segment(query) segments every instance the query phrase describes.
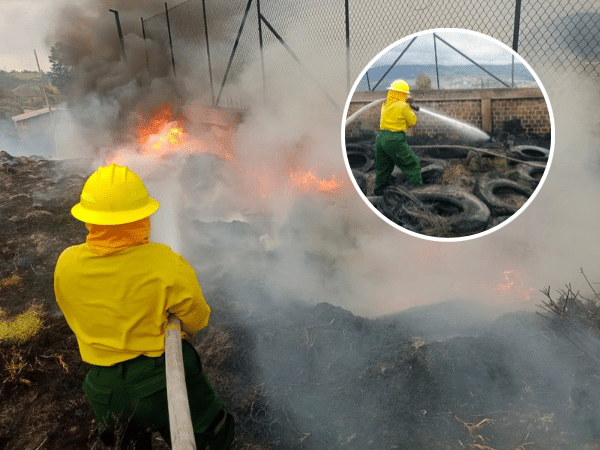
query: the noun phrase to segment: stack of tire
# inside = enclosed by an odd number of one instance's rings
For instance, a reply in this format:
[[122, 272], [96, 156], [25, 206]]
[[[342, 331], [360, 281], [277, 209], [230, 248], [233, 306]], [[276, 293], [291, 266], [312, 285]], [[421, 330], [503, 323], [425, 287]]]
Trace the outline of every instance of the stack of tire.
[[[388, 187], [381, 198], [370, 198], [377, 209], [386, 217], [404, 228], [418, 233], [427, 227], [427, 219], [435, 215], [449, 219], [450, 233], [454, 236], [472, 235], [494, 227], [512, 216], [533, 193], [543, 174], [549, 155], [549, 149], [528, 145], [511, 146], [506, 152], [507, 156], [526, 162], [539, 163], [535, 165], [512, 163], [514, 169], [504, 174], [492, 171], [483, 173], [478, 176], [474, 187], [470, 189], [438, 184], [446, 168], [448, 159], [466, 158], [469, 151], [448, 147], [439, 146], [420, 149], [418, 145], [412, 147], [421, 162], [424, 186], [414, 188], [409, 186], [403, 173], [397, 167], [392, 174], [392, 186]], [[375, 132], [362, 132], [358, 137], [347, 140], [346, 149], [349, 164], [359, 187], [365, 196], [367, 195], [367, 173], [375, 171], [374, 152]]]

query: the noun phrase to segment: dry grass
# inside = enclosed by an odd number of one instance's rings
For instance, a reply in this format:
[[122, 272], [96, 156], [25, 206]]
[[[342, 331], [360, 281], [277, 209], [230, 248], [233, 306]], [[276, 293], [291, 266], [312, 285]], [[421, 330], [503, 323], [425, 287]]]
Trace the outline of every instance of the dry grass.
[[440, 237], [449, 237], [453, 236], [452, 228], [453, 222], [453, 217], [445, 217], [424, 209], [416, 205], [411, 205], [405, 208], [413, 218], [419, 218], [419, 228], [418, 233], [426, 235]]
[[487, 418], [482, 420], [476, 424], [472, 423], [468, 423], [461, 420], [457, 417], [455, 415], [455, 419], [461, 423], [462, 423], [465, 428], [466, 428], [470, 435], [473, 435], [475, 431], [477, 431], [481, 429], [485, 424], [492, 424], [493, 420]]
[[457, 161], [450, 161], [446, 167], [440, 179], [440, 184], [444, 185], [448, 185], [457, 184], [458, 180], [466, 174], [468, 173], [468, 169], [463, 162]]
[[17, 273], [13, 273], [13, 274], [1, 280], [0, 281], [0, 292], [13, 289], [24, 290], [25, 286], [23, 281]]
[[[463, 421], [456, 416], [455, 415], [455, 419], [462, 424], [467, 430], [470, 436], [475, 439], [480, 439], [481, 441], [485, 441], [482, 435], [476, 433], [476, 431], [479, 431], [484, 425], [493, 423], [493, 420], [489, 419], [484, 419], [477, 423], [468, 423]], [[473, 448], [478, 448], [481, 450], [489, 450], [489, 448], [484, 446], [475, 447]], [[471, 444], [471, 446], [476, 446], [479, 444]], [[490, 450], [495, 450], [494, 448]]]
[[18, 343], [22, 343], [28, 340], [36, 334], [41, 329], [43, 322], [41, 317], [43, 308], [41, 304], [33, 304], [24, 312], [11, 319], [6, 319], [6, 314], [0, 308], [0, 342]]

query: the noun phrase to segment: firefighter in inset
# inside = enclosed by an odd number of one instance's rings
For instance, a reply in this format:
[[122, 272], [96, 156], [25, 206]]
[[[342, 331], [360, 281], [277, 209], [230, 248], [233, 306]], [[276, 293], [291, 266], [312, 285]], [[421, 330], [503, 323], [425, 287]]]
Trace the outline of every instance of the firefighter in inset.
[[[82, 360], [92, 365], [82, 385], [97, 419], [101, 439], [108, 445], [113, 445], [116, 439], [122, 449], [135, 442], [136, 449], [151, 449], [151, 435], [148, 428], [158, 431], [169, 445], [170, 439], [165, 362], [165, 335], [168, 316], [172, 313], [180, 319], [183, 337], [190, 338], [207, 325], [210, 313], [193, 269], [186, 260], [166, 245], [149, 242], [150, 217], [159, 207], [158, 201], [150, 197], [141, 179], [128, 168], [113, 164], [99, 169], [88, 178], [82, 190], [80, 202], [71, 209], [72, 215], [85, 223], [89, 232], [85, 243], [66, 248], [57, 261], [54, 278], [55, 297], [70, 327], [76, 335]], [[199, 356], [191, 344], [183, 339], [183, 355], [190, 410], [197, 448], [228, 449], [233, 438], [233, 417], [225, 408], [204, 374]]]
[[414, 186], [423, 185], [420, 162], [406, 141], [406, 129], [412, 127], [417, 123], [417, 118], [410, 105], [412, 98], [409, 94], [409, 85], [403, 80], [399, 79], [394, 81], [388, 89], [387, 99], [383, 104], [381, 110], [380, 131], [376, 139], [375, 148], [376, 177], [375, 181], [374, 196], [383, 196], [384, 189], [391, 184], [389, 179], [395, 165], [399, 167], [406, 176], [409, 184]]

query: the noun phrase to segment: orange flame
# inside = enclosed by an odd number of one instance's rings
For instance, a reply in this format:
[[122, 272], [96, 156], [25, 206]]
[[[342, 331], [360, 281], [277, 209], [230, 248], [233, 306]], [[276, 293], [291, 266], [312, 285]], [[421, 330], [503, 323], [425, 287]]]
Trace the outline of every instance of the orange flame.
[[516, 270], [511, 269], [503, 271], [503, 279], [496, 287], [497, 291], [509, 295], [513, 295], [526, 302], [532, 299], [531, 297], [533, 289], [526, 286], [524, 276]]
[[146, 143], [143, 147], [146, 151], [146, 153], [152, 153], [161, 156], [166, 153], [178, 150], [185, 144], [185, 134], [182, 128], [175, 123], [170, 123], [165, 126], [159, 134], [149, 136], [149, 137]]
[[315, 191], [328, 192], [332, 193], [340, 190], [341, 184], [334, 175], [328, 180], [317, 177], [311, 170], [307, 172], [297, 172], [291, 174], [291, 179], [297, 188], [302, 191]]
[[170, 107], [166, 107], [159, 110], [147, 121], [141, 120], [136, 130], [138, 143], [145, 153], [151, 156], [160, 157], [167, 153], [179, 150], [185, 143], [186, 134], [180, 122], [174, 118]]

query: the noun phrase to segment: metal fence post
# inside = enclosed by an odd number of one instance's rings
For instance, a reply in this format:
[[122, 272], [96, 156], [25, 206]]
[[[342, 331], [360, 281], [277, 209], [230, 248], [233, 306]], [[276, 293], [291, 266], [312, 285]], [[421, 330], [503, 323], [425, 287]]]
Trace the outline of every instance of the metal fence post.
[[347, 86], [348, 92], [350, 89], [350, 39], [349, 16], [349, 0], [345, 0], [345, 21], [346, 43], [346, 66]]
[[176, 76], [175, 61], [174, 57], [172, 39], [170, 23], [169, 19], [168, 6], [166, 2], [165, 3], [165, 8], [167, 27], [169, 39], [170, 50], [171, 54], [171, 58], [173, 70], [173, 75]]
[[181, 331], [181, 324], [179, 318], [170, 314], [166, 328], [165, 343], [166, 379], [167, 389], [169, 418], [172, 447], [173, 450], [196, 450], [196, 446], [185, 380], [184, 364], [182, 352]]
[[265, 75], [264, 58], [263, 43], [262, 24], [260, 4], [260, 0], [257, 0], [256, 4], [257, 4], [258, 31], [259, 35], [259, 43], [261, 62], [262, 77], [263, 87], [263, 100], [266, 100], [266, 80]]
[[520, 25], [521, 2], [521, 0], [516, 0], [515, 5], [515, 19], [514, 23], [513, 46], [513, 51], [518, 52], [519, 29]]
[[146, 40], [146, 35], [145, 31], [144, 20], [142, 16], [141, 18], [142, 33], [143, 37], [145, 50], [145, 55], [146, 59], [147, 69], [150, 70], [149, 60], [148, 49], [147, 51]]
[[215, 105], [214, 91], [212, 71], [209, 40], [207, 24], [207, 20], [205, 4], [205, 0], [202, 0], [203, 17], [204, 21], [205, 35], [206, 44], [209, 75], [211, 91], [212, 104]]
[[435, 33], [433, 33], [434, 45], [435, 64], [436, 70], [437, 87], [438, 91], [440, 89], [439, 76], [438, 61], [437, 54], [437, 50], [436, 39], [437, 37]]
[[414, 37], [409, 43], [406, 47], [396, 59], [375, 85], [372, 90], [374, 91], [378, 86], [384, 79], [393, 68], [408, 49], [414, 42], [415, 41], [417, 37]]
[[215, 106], [218, 106], [225, 83], [226, 83], [230, 68], [239, 43], [240, 37], [242, 33], [247, 16], [251, 6], [252, 0], [248, 0], [241, 24], [238, 31], [227, 66], [225, 72], [216, 101]]
[[442, 38], [438, 36], [437, 35], [437, 39], [438, 39], [442, 42], [476, 66], [495, 79], [502, 84], [507, 87], [511, 87], [509, 85], [493, 74], [482, 66], [452, 45]]
[[284, 40], [265, 17], [261, 15], [260, 18], [266, 26], [271, 32], [274, 36], [281, 44], [287, 51], [293, 59], [297, 62], [299, 66], [305, 73], [321, 91], [332, 105], [337, 108], [338, 106], [334, 99], [332, 98], [318, 81], [304, 66], [299, 58], [292, 50], [287, 44]]
[[126, 60], [125, 50], [124, 43], [123, 35], [120, 22], [119, 15], [118, 11], [111, 9], [108, 10], [113, 13], [115, 16], [116, 23], [119, 39], [120, 40], [121, 52], [124, 60]]
[[514, 55], [512, 55], [512, 62], [511, 79], [511, 86], [514, 87]]

